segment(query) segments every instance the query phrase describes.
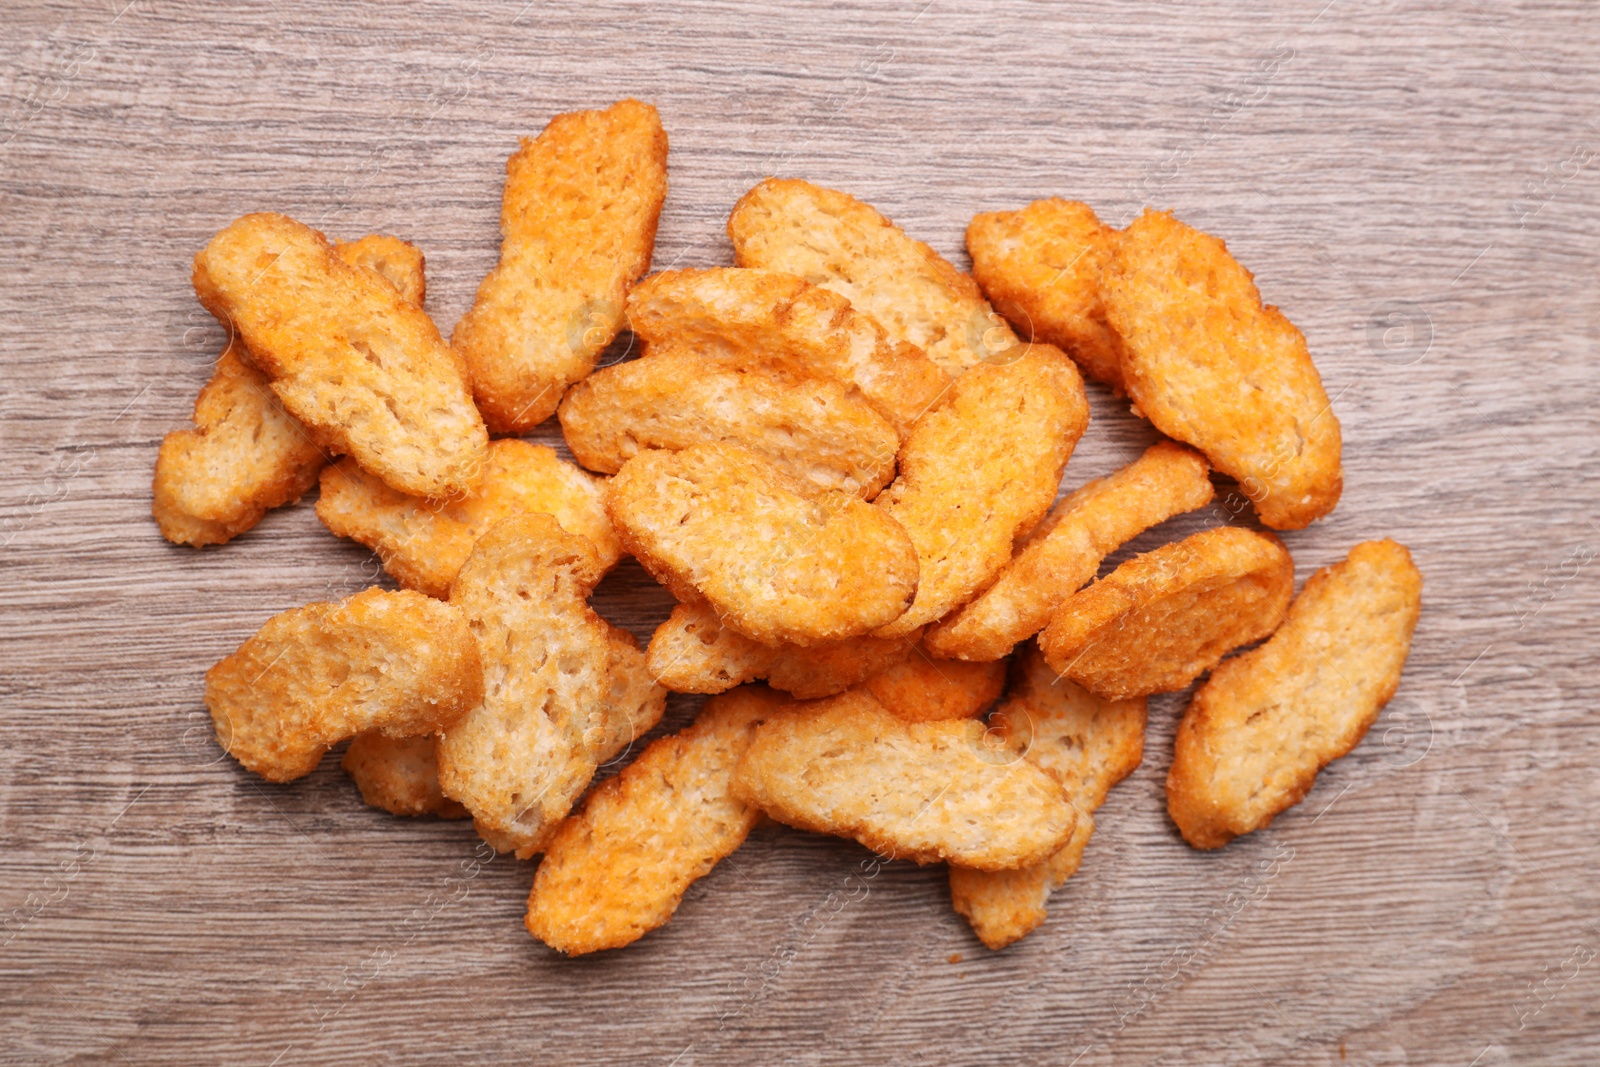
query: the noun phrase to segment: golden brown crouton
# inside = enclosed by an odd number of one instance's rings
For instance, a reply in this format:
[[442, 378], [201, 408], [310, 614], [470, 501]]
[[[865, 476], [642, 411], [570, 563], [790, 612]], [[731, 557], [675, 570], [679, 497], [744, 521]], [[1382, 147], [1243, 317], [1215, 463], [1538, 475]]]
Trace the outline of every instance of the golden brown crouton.
[[310, 773], [330, 746], [364, 731], [376, 730], [393, 737], [432, 733], [454, 723], [483, 696], [484, 682], [477, 646], [460, 611], [414, 592], [370, 589], [337, 603], [318, 602], [277, 615], [234, 652], [206, 672], [205, 700], [223, 748], [247, 768], [273, 781], [288, 781]]
[[924, 642], [936, 656], [973, 660], [997, 659], [1008, 654], [1016, 643], [1039, 632], [1066, 599], [1094, 577], [1102, 559], [1133, 537], [1177, 514], [1204, 506], [1214, 496], [1206, 462], [1197, 452], [1166, 440], [1149, 448], [1140, 459], [1108, 477], [1091, 481], [1063, 499], [1028, 537], [984, 593], [929, 630]]
[[916, 546], [921, 579], [914, 606], [877, 634], [895, 637], [937, 620], [964, 604], [991, 582], [1010, 558], [1014, 539], [1028, 532], [1045, 515], [1055, 496], [1066, 463], [1088, 423], [1089, 413], [1080, 376], [1071, 362], [1052, 346], [1033, 345], [1015, 349], [1001, 362], [981, 365], [957, 380], [946, 403], [921, 418], [900, 451], [898, 478], [875, 502], [904, 527]]
[[482, 480], [472, 492], [434, 502], [395, 491], [348, 459], [327, 468], [321, 476], [321, 494], [315, 512], [330, 531], [375, 549], [387, 570], [400, 584], [443, 599], [478, 537], [504, 518], [535, 512], [552, 515], [566, 532], [586, 537], [595, 547], [603, 570], [610, 570], [622, 552], [604, 508], [604, 481], [559, 458], [551, 448], [509, 438], [490, 442]]
[[997, 950], [1020, 939], [1044, 921], [1048, 896], [1076, 872], [1094, 827], [1093, 812], [1101, 806], [1110, 789], [1140, 765], [1147, 711], [1144, 697], [1109, 702], [1056, 675], [1032, 643], [1018, 657], [1006, 699], [992, 717], [990, 728], [1006, 746], [1047, 771], [1062, 784], [1078, 813], [1077, 829], [1068, 843], [1041, 864], [1009, 871], [983, 872], [952, 866], [949, 873], [952, 902], [987, 947]]
[[676, 452], [650, 451], [634, 456], [611, 481], [607, 507], [623, 546], [682, 601], [705, 599], [728, 625], [765, 644], [788, 642], [805, 646], [857, 636], [900, 616], [917, 589], [917, 555], [906, 532], [882, 510], [847, 494], [818, 490], [748, 449], [726, 444], [702, 444]]
[[950, 375], [956, 376], [1014, 347], [1019, 342], [1002, 318], [990, 308], [975, 282], [922, 242], [913, 240], [872, 207], [848, 195], [798, 180], [767, 179], [745, 194], [733, 210], [727, 228], [739, 266], [788, 272], [844, 296], [856, 310], [875, 318], [894, 339], [917, 346]]
[[356, 783], [365, 803], [397, 815], [415, 816], [429, 814], [448, 819], [466, 818], [469, 814], [461, 804], [444, 796], [439, 786], [436, 755], [437, 737], [433, 733], [394, 739], [372, 730], [352, 739], [342, 761], [342, 767]]
[[655, 107], [626, 99], [606, 109], [557, 115], [535, 141], [526, 139], [508, 161], [501, 216], [502, 257], [480, 285], [474, 305], [456, 326], [451, 342], [467, 359], [476, 400], [489, 427], [498, 434], [522, 433], [553, 415], [566, 387], [587, 375], [621, 326], [627, 287], [647, 271], [667, 187], [667, 139]]
[[322, 234], [280, 214], [242, 216], [219, 233], [195, 258], [194, 284], [201, 303], [235, 330], [282, 404], [326, 451], [350, 454], [364, 467], [401, 492], [438, 498], [473, 487], [480, 475], [487, 443], [484, 425], [472, 403], [461, 358], [442, 339], [429, 317], [373, 271], [345, 263]]
[[585, 600], [601, 576], [601, 563], [590, 540], [567, 532], [549, 515], [528, 513], [502, 521], [480, 537], [452, 586], [450, 603], [464, 613], [478, 639], [484, 664], [485, 690], [482, 702], [442, 735], [438, 748], [440, 784], [445, 794], [461, 802], [473, 814], [478, 832], [492, 847], [526, 858], [537, 852], [593, 776], [605, 734], [605, 697], [609, 684], [610, 626], [590, 609]]
[[527, 930], [553, 948], [571, 955], [624, 946], [670, 921], [687, 887], [739, 847], [761, 816], [759, 809], [729, 795], [731, 775], [757, 724], [787, 701], [763, 687], [746, 687], [709, 700], [691, 727], [653, 743], [615, 777], [601, 783], [555, 833], [535, 875], [526, 917]]
[[908, 655], [865, 679], [860, 686], [874, 696], [883, 707], [908, 722], [922, 722], [969, 718], [982, 714], [999, 697], [1005, 681], [1006, 665], [1004, 660], [980, 663], [933, 659], [923, 647], [918, 646]]
[[1217, 469], [1237, 479], [1265, 525], [1277, 529], [1299, 529], [1332, 511], [1342, 491], [1341, 432], [1302, 334], [1273, 306], [1264, 306], [1250, 272], [1235, 261], [1220, 240], [1185, 226], [1169, 214], [1147, 210], [1113, 241], [1113, 258], [1102, 285], [1109, 323], [1125, 342], [1122, 363], [1127, 389], [1138, 410], [1163, 432], [1203, 451]]
[[1396, 690], [1420, 610], [1422, 579], [1405, 548], [1391, 540], [1358, 543], [1346, 560], [1316, 572], [1290, 607], [1285, 622], [1265, 645], [1222, 663], [1196, 694], [1179, 727], [1167, 785], [1169, 812], [1187, 841], [1196, 848], [1219, 848], [1234, 837], [1260, 829], [1308, 794], [1320, 769], [1356, 747]]
[[604, 368], [569, 390], [559, 409], [563, 434], [576, 459], [589, 469], [613, 474], [638, 451], [656, 448], [674, 450], [705, 442], [740, 444], [767, 457], [785, 470], [818, 486], [872, 499], [893, 476], [899, 439], [892, 425], [839, 382], [822, 378], [798, 379], [703, 356], [685, 347], [652, 347], [644, 358]]
[[1037, 200], [1020, 210], [978, 214], [967, 227], [966, 242], [973, 264], [973, 276], [995, 308], [1028, 340], [1056, 345], [1073, 358], [1085, 376], [1111, 385], [1119, 394], [1123, 391], [1119, 337], [1108, 324], [1100, 287], [1114, 230], [1100, 221], [1088, 204], [1057, 198]]
[[340, 256], [346, 263], [373, 271], [392, 285], [406, 301], [420, 308], [424, 305], [426, 291], [425, 274], [425, 258], [420, 248], [397, 237], [373, 234], [365, 236], [353, 242], [341, 242], [334, 247]]
[[632, 330], [649, 345], [689, 347], [703, 356], [739, 366], [763, 367], [796, 378], [818, 377], [830, 379], [854, 391], [904, 435], [917, 418], [935, 404], [950, 384], [949, 376], [914, 345], [890, 337], [878, 322], [854, 308], [846, 298], [791, 274], [754, 269], [716, 268], [701, 270], [664, 271], [642, 281], [628, 296], [628, 318]]
[[1025, 759], [997, 758], [985, 742], [983, 724], [971, 719], [910, 723], [887, 711], [867, 692], [853, 689], [841, 695], [776, 711], [758, 728], [736, 771], [732, 792], [791, 826], [852, 838], [888, 857], [926, 863], [945, 860], [984, 870], [1008, 869], [1043, 861], [1070, 839], [1077, 818], [1059, 783]]
[[605, 764], [623, 754], [633, 742], [647, 733], [659, 723], [665, 711], [667, 690], [655, 682], [647, 668], [645, 655], [639, 648], [637, 639], [626, 629], [608, 623], [607, 687], [602, 697], [603, 705], [602, 727], [598, 737], [592, 737], [591, 756], [597, 764]]
[[1040, 637], [1039, 643], [1052, 669], [1108, 700], [1179, 690], [1219, 662], [1228, 651], [1271, 634], [1281, 622], [1293, 591], [1293, 562], [1277, 537], [1235, 527], [1220, 527], [1201, 532], [1125, 562], [1105, 578], [1066, 599]]

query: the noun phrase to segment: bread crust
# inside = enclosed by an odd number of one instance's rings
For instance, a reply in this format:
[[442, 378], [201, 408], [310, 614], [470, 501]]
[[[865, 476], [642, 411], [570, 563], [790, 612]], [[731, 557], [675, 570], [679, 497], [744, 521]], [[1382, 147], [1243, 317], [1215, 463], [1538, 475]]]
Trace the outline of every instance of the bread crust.
[[757, 808], [730, 795], [729, 788], [734, 768], [758, 724], [787, 700], [763, 687], [743, 687], [708, 701], [691, 727], [654, 742], [616, 776], [598, 785], [556, 832], [535, 875], [525, 920], [529, 933], [569, 956], [624, 946], [671, 920], [687, 887], [739, 847], [761, 816]]
[[759, 367], [795, 378], [826, 378], [858, 393], [903, 436], [918, 417], [935, 404], [950, 385], [950, 377], [917, 346], [891, 337], [880, 323], [839, 294], [793, 274], [756, 269], [665, 270], [644, 280], [629, 293], [628, 321], [635, 334], [648, 345], [689, 347], [705, 357], [744, 367]]
[[272, 781], [289, 781], [312, 772], [328, 749], [340, 741], [371, 729], [396, 737], [433, 733], [459, 720], [483, 695], [484, 678], [477, 646], [462, 614], [450, 606], [413, 592], [370, 589], [337, 603], [319, 602], [279, 614], [206, 673], [205, 700], [222, 747], [247, 768]]
[[769, 458], [790, 473], [813, 483], [818, 488], [851, 493], [869, 501], [893, 478], [899, 439], [894, 428], [858, 395], [839, 382], [824, 378], [795, 378], [708, 357], [678, 343], [651, 347], [644, 358], [604, 368], [570, 389], [558, 408], [563, 434], [575, 458], [591, 470], [612, 474], [641, 450], [675, 449], [713, 441], [742, 445]]
[[346, 750], [341, 766], [356, 784], [365, 803], [393, 814], [407, 816], [435, 815], [447, 819], [467, 818], [469, 814], [463, 806], [443, 795], [437, 774], [436, 735], [428, 734], [394, 739], [374, 730], [356, 735]]
[[1179, 726], [1167, 787], [1169, 813], [1187, 841], [1196, 848], [1217, 849], [1236, 836], [1266, 827], [1276, 815], [1303, 800], [1323, 766], [1354, 749], [1397, 689], [1421, 606], [1422, 579], [1406, 548], [1388, 539], [1357, 544], [1345, 560], [1316, 572], [1290, 607], [1285, 622], [1267, 643], [1222, 663], [1195, 695]]
[[552, 448], [512, 438], [490, 441], [482, 479], [474, 490], [448, 499], [431, 501], [397, 492], [347, 458], [323, 470], [316, 515], [333, 534], [352, 539], [377, 551], [386, 571], [402, 585], [444, 600], [478, 537], [507, 517], [533, 512], [551, 514], [566, 532], [586, 537], [596, 550], [602, 569], [609, 571], [623, 552], [604, 509], [605, 481], [559, 458]]
[[634, 456], [612, 480], [606, 506], [624, 548], [682, 601], [705, 600], [729, 626], [762, 643], [812, 645], [861, 635], [901, 615], [917, 590], [917, 555], [906, 532], [882, 510], [843, 493], [818, 491], [750, 450], [727, 444], [700, 444], [677, 452], [651, 451]]
[[536, 139], [526, 139], [508, 161], [501, 216], [501, 260], [481, 282], [474, 304], [453, 331], [452, 344], [467, 360], [476, 402], [493, 433], [522, 434], [554, 414], [565, 388], [586, 376], [621, 327], [627, 288], [647, 271], [667, 187], [668, 140], [655, 107], [629, 98], [604, 109], [558, 114]]
[[371, 234], [350, 242], [341, 242], [334, 247], [344, 262], [372, 271], [393, 286], [407, 302], [420, 308], [424, 305], [426, 293], [425, 268], [425, 257], [420, 248], [395, 236]]
[[857, 311], [872, 316], [896, 340], [915, 345], [951, 376], [957, 376], [1015, 346], [1019, 341], [1004, 320], [990, 308], [973, 279], [957, 269], [925, 243], [912, 239], [875, 209], [850, 195], [800, 180], [769, 178], [751, 189], [736, 205], [727, 226], [738, 266], [788, 272], [844, 296]]
[[1207, 463], [1199, 453], [1167, 440], [1150, 447], [1138, 460], [1107, 477], [1091, 481], [1064, 498], [1026, 539], [984, 592], [928, 631], [925, 641], [931, 652], [939, 657], [972, 660], [1000, 659], [1018, 643], [1039, 632], [1064, 601], [1094, 577], [1102, 560], [1133, 537], [1175, 515], [1204, 506], [1214, 497]]
[[375, 272], [345, 263], [321, 233], [280, 214], [253, 214], [240, 217], [214, 237], [195, 258], [194, 285], [202, 305], [235, 330], [280, 401], [325, 451], [348, 454], [396, 489], [415, 495], [439, 497], [471, 488], [480, 476], [488, 437], [469, 393], [463, 361], [442, 339], [430, 318]]
[[914, 605], [877, 634], [892, 638], [937, 621], [981, 592], [1010, 559], [1014, 540], [1032, 529], [1050, 508], [1071, 453], [1088, 424], [1089, 411], [1080, 376], [1071, 361], [1051, 346], [1029, 345], [1007, 352], [1003, 361], [974, 368], [956, 381], [946, 402], [920, 419], [900, 450], [897, 480], [874, 501], [905, 528], [916, 548], [921, 578]]
[[975, 663], [932, 658], [920, 644], [898, 661], [867, 677], [860, 685], [885, 708], [907, 722], [926, 722], [973, 718], [985, 712], [999, 697], [1005, 682], [1006, 666], [1004, 661]]
[[1101, 222], [1089, 204], [1057, 198], [1036, 200], [1019, 210], [977, 214], [966, 230], [966, 245], [971, 256], [973, 277], [994, 307], [1028, 340], [1058, 346], [1074, 360], [1085, 377], [1109, 384], [1120, 396], [1124, 391], [1121, 367], [1121, 339], [1108, 323], [1100, 288], [1115, 230]]
[[825, 700], [805, 703], [777, 711], [759, 726], [734, 775], [733, 792], [779, 821], [803, 829], [850, 837], [888, 857], [926, 863], [944, 860], [984, 870], [1008, 869], [1043, 861], [1068, 841], [1077, 818], [1058, 782], [1026, 760], [993, 759], [985, 745], [983, 725], [971, 719], [909, 723], [885, 709], [868, 692], [858, 689]]
[[1342, 493], [1341, 432], [1302, 333], [1274, 307], [1263, 304], [1250, 272], [1231, 257], [1222, 241], [1185, 225], [1167, 213], [1147, 210], [1113, 241], [1113, 258], [1102, 285], [1109, 323], [1124, 341], [1122, 364], [1127, 390], [1138, 410], [1163, 432], [1204, 452], [1215, 468], [1237, 479], [1264, 525], [1280, 530], [1299, 529], [1332, 511]]
[[1234, 527], [1208, 529], [1123, 563], [1107, 577], [1068, 598], [1039, 637], [1039, 643], [1052, 669], [1102, 697], [1120, 699], [1180, 689], [1217, 664], [1228, 651], [1271, 634], [1281, 623], [1293, 592], [1293, 561], [1275, 536]]

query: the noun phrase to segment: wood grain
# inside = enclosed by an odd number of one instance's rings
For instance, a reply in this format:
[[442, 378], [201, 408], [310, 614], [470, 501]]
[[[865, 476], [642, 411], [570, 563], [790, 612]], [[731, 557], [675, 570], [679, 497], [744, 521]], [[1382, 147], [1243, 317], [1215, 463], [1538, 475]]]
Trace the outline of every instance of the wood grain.
[[[1600, 245], [1600, 13], [1585, 3], [1452, 4], [1441, 0], [1308, 0], [1283, 4], [824, 3], [782, 8], [724, 2], [364, 5], [345, 0], [227, 7], [188, 0], [102, 0], [80, 4], [8, 3], [0, 19], [0, 651], [0, 911], [0, 1063], [648, 1063], [1590, 1064], [1600, 1046], [1600, 659], [1592, 625], [1600, 606], [1600, 390], [1595, 248]], [[344, 238], [379, 230], [418, 241], [427, 251], [431, 313], [448, 328], [493, 260], [504, 157], [554, 113], [627, 95], [658, 103], [673, 143], [656, 267], [726, 263], [725, 213], [766, 174], [804, 176], [861, 195], [957, 262], [970, 215], [1055, 193], [1086, 199], [1119, 225], [1149, 202], [1221, 236], [1307, 334], [1345, 428], [1347, 493], [1331, 520], [1287, 537], [1302, 579], [1361, 539], [1390, 535], [1411, 546], [1426, 577], [1425, 609], [1401, 693], [1365, 743], [1269, 830], [1207, 856], [1186, 849], [1165, 817], [1161, 787], [1182, 695], [1153, 700], [1147, 764], [1109, 798], [1081, 872], [1055, 899], [1049, 924], [1007, 952], [988, 954], [949, 908], [943, 871], [896, 864], [874, 873], [857, 847], [770, 827], [691, 891], [674, 923], [624, 952], [565, 962], [521, 929], [529, 867], [480, 855], [465, 825], [395, 819], [365, 808], [334, 762], [287, 788], [254, 780], [216, 750], [199, 700], [202, 671], [277, 611], [372, 583], [369, 555], [326, 534], [305, 502], [218, 551], [167, 546], [149, 517], [149, 478], [160, 435], [182, 424], [220, 340], [187, 284], [192, 254], [232, 216], [281, 209]], [[1153, 439], [1150, 429], [1097, 388], [1091, 429], [1066, 475], [1069, 486], [1113, 469]], [[599, 609], [646, 636], [670, 601], [631, 565], [602, 588]], [[1144, 549], [1217, 519], [1202, 514], [1145, 536]]]

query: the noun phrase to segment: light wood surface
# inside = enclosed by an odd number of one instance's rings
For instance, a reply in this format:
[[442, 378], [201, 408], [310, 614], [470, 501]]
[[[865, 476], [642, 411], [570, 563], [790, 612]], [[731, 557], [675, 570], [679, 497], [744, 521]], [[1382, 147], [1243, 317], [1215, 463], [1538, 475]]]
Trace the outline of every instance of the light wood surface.
[[[1593, 1064], [1600, 1053], [1600, 529], [1600, 298], [1600, 15], [1592, 5], [1350, 0], [1255, 4], [683, 3], [215, 5], [190, 0], [8, 5], [0, 13], [0, 875], [0, 1063], [552, 1063]], [[692, 890], [672, 924], [625, 951], [566, 962], [521, 927], [530, 866], [482, 857], [466, 824], [396, 819], [365, 808], [334, 760], [287, 788], [255, 780], [217, 750], [200, 700], [202, 672], [278, 610], [362, 589], [376, 576], [369, 554], [326, 533], [304, 501], [226, 547], [197, 552], [162, 542], [149, 515], [149, 478], [160, 435], [184, 424], [221, 336], [188, 286], [191, 255], [236, 214], [281, 209], [344, 239], [375, 230], [416, 240], [428, 253], [429, 311], [448, 330], [494, 260], [504, 158], [555, 113], [627, 95], [659, 105], [673, 145], [655, 266], [726, 264], [725, 214], [764, 175], [798, 175], [856, 193], [963, 266], [962, 232], [971, 215], [1055, 193], [1088, 200], [1119, 226], [1149, 202], [1221, 236], [1308, 337], [1344, 427], [1347, 491], [1331, 519], [1287, 538], [1302, 579], [1364, 538], [1390, 536], [1410, 545], [1426, 578], [1425, 609], [1400, 694], [1362, 746], [1271, 828], [1211, 855], [1190, 851], [1165, 817], [1162, 785], [1183, 693], [1153, 700], [1146, 764], [1109, 798], [1080, 874], [1053, 900], [1049, 924], [1007, 952], [987, 953], [950, 909], [943, 870], [894, 864], [867, 878], [856, 846], [769, 827]], [[1154, 438], [1121, 402], [1093, 389], [1094, 424], [1067, 472], [1067, 487], [1115, 468]], [[598, 608], [646, 637], [671, 602], [630, 564], [600, 590]], [[1216, 520], [1194, 515], [1140, 539], [1145, 549]]]

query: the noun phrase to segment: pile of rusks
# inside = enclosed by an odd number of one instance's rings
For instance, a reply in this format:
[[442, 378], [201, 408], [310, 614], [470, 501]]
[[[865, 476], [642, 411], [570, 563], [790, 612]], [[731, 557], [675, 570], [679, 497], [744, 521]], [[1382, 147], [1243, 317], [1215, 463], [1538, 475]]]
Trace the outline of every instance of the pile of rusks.
[[[1341, 494], [1340, 430], [1300, 331], [1269, 305], [1221, 241], [1152, 210], [1117, 232], [1082, 204], [1054, 198], [973, 219], [970, 277], [853, 197], [799, 180], [764, 180], [740, 200], [727, 223], [737, 267], [647, 273], [666, 188], [667, 140], [654, 107], [627, 100], [604, 110], [560, 115], [508, 160], [501, 257], [447, 343], [424, 311], [423, 255], [397, 238], [370, 236], [344, 245], [280, 214], [248, 214], [224, 228], [194, 259], [195, 292], [232, 337], [195, 406], [196, 428], [167, 436], [155, 467], [154, 514], [168, 539], [195, 546], [225, 542], [321, 482], [316, 513], [332, 532], [374, 548], [398, 586], [281, 613], [207, 674], [205, 696], [221, 745], [247, 768], [277, 782], [307, 775], [336, 743], [365, 800], [394, 813], [468, 816], [492, 847], [538, 863], [525, 921], [532, 934], [567, 954], [623, 946], [669, 920], [688, 885], [737, 848], [763, 814], [794, 827], [851, 837], [886, 857], [948, 864], [953, 904], [991, 948], [1012, 943], [1042, 922], [1049, 893], [1075, 872], [1106, 792], [1141, 762], [1147, 695], [1181, 689], [1208, 672], [1181, 721], [1167, 785], [1170, 816], [1192, 846], [1215, 849], [1301, 800], [1322, 766], [1352, 749], [1395, 690], [1419, 610], [1421, 578], [1400, 544], [1368, 541], [1294, 591], [1293, 561], [1277, 536], [1223, 523], [1097, 574], [1104, 558], [1145, 529], [1213, 502], [1212, 470], [1234, 481], [1265, 527], [1294, 531], [1331, 511]], [[1125, 468], [1055, 501], [1067, 462], [1090, 417], [1081, 375], [1101, 381], [1168, 437]], [[645, 649], [588, 607], [591, 590], [628, 553], [681, 601]], [[660, 722], [668, 691], [715, 694], [688, 728], [652, 741], [614, 778], [590, 782]], [[577, 464], [516, 437], [556, 415]], [[624, 323], [642, 344], [642, 358], [594, 369]]]

